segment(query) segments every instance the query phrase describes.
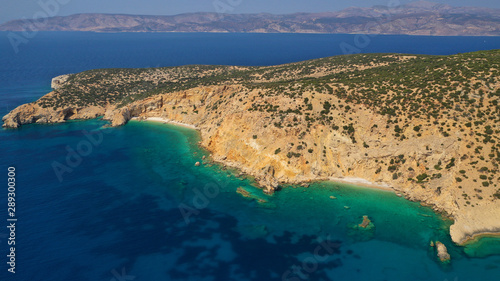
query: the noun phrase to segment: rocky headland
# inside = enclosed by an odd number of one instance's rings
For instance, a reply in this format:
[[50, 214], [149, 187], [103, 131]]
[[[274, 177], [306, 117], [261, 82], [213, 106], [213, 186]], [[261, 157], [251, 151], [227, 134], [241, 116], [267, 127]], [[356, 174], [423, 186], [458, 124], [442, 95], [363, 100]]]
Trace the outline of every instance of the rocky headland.
[[13, 128], [32, 123], [58, 123], [67, 120], [96, 118], [102, 116], [113, 126], [121, 126], [133, 118], [154, 118], [195, 126], [202, 135], [201, 145], [210, 151], [212, 159], [252, 175], [267, 193], [272, 193], [286, 183], [305, 183], [318, 180], [357, 179], [394, 190], [408, 199], [428, 205], [452, 218], [454, 222], [450, 230], [453, 241], [460, 244], [480, 235], [500, 233], [500, 104], [500, 51], [495, 50], [450, 56], [433, 56], [382, 54], [340, 56], [284, 65], [261, 67], [213, 66], [191, 66], [143, 69], [101, 69], [56, 77], [52, 83], [54, 90], [33, 103], [22, 105], [3, 117], [4, 127]]

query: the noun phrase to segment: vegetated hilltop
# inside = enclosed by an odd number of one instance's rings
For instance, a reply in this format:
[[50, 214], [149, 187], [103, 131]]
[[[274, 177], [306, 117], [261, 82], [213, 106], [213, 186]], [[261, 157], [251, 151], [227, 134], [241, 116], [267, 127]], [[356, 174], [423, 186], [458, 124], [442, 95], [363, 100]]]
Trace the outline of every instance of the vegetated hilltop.
[[107, 32], [223, 32], [282, 33], [350, 33], [383, 34], [436, 35], [500, 36], [500, 10], [494, 9], [471, 7], [454, 7], [442, 4], [423, 1], [418, 1], [396, 7], [376, 6], [369, 8], [352, 7], [336, 12], [312, 13], [299, 13], [286, 15], [254, 14], [193, 13], [169, 16], [125, 15], [117, 14], [81, 14], [51, 17], [45, 20], [14, 20], [0, 25], [0, 31], [84, 31]]
[[58, 77], [52, 82], [55, 90], [33, 103], [20, 106], [4, 117], [4, 127], [17, 127], [23, 124], [61, 122], [68, 119], [81, 119], [103, 116], [115, 126], [123, 125], [133, 117], [161, 117], [197, 126], [202, 135], [202, 145], [210, 151], [213, 159], [238, 168], [254, 176], [267, 192], [272, 193], [280, 184], [352, 177], [364, 179], [381, 185], [387, 184], [410, 199], [421, 201], [449, 214], [455, 221], [450, 233], [455, 242], [462, 243], [474, 235], [500, 232], [500, 80], [500, 49], [449, 56], [435, 56], [388, 54], [364, 54], [333, 57], [269, 67], [195, 66], [142, 69], [101, 69]]

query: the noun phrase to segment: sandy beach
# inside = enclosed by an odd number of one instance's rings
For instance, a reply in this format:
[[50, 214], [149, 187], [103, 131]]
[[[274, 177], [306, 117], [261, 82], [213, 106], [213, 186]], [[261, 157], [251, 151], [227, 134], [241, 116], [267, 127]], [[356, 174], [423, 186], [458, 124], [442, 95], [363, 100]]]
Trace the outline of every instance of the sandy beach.
[[[385, 183], [374, 183], [369, 181], [365, 179], [353, 177], [348, 177], [340, 178], [333, 177], [326, 179], [329, 181], [341, 183], [354, 185], [360, 187], [373, 188], [384, 191], [391, 192], [395, 192], [395, 190], [389, 185]], [[133, 117], [132, 120], [147, 121], [166, 123], [189, 128], [193, 129], [197, 129], [197, 127], [193, 125], [188, 124], [165, 118], [161, 117]], [[224, 165], [228, 164], [223, 162], [220, 163]]]
[[132, 120], [147, 121], [158, 122], [172, 124], [176, 125], [193, 129], [197, 129], [196, 126], [176, 121], [161, 117], [147, 117], [143, 118], [137, 117], [133, 117]]

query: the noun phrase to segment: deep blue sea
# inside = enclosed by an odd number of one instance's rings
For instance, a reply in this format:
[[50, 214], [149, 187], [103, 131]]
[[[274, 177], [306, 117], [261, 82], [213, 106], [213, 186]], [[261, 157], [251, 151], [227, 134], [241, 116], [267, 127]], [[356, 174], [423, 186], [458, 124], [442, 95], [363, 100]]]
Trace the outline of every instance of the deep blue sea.
[[[331, 183], [317, 183], [308, 188], [288, 186], [273, 196], [264, 195], [250, 178], [237, 178], [238, 173], [216, 165], [195, 167], [194, 163], [208, 153], [196, 145], [200, 137], [195, 130], [156, 123], [133, 121], [120, 128], [103, 128], [104, 121], [92, 120], [54, 125], [27, 125], [18, 130], [0, 130], [1, 157], [0, 178], [4, 185], [0, 192], [0, 280], [46, 280], [57, 281], [104, 280], [109, 281], [142, 280], [294, 280], [345, 280], [394, 281], [398, 280], [479, 281], [500, 280], [500, 243], [496, 240], [488, 239], [467, 248], [454, 246], [448, 235], [450, 221], [426, 208], [387, 192]], [[53, 76], [96, 68], [173, 66], [189, 64], [272, 65], [343, 54], [341, 46], [348, 44], [365, 53], [386, 52], [441, 55], [500, 48], [500, 37], [372, 36], [367, 44], [355, 46], [355, 35], [259, 34], [116, 34], [47, 32], [39, 33], [14, 52], [5, 32], [0, 32], [0, 116], [22, 104], [33, 101], [50, 91], [50, 81]], [[16, 168], [16, 189], [15, 274], [8, 273], [7, 185], [8, 167]], [[431, 240], [439, 240], [447, 245], [452, 257], [451, 264], [441, 266], [429, 244]], [[356, 228], [364, 215], [368, 215], [376, 227], [370, 230]], [[236, 192], [240, 186], [251, 192], [253, 198], [245, 198]], [[68, 168], [59, 178], [53, 168], [62, 165]], [[86, 153], [77, 157], [74, 150]]]

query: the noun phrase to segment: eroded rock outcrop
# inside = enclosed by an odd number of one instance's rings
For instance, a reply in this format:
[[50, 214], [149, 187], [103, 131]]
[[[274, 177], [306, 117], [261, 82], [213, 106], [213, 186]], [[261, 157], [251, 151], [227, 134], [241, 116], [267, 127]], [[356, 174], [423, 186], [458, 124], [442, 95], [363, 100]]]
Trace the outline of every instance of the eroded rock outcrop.
[[6, 128], [17, 128], [25, 124], [37, 123], [42, 124], [60, 123], [67, 120], [84, 119], [92, 119], [103, 115], [105, 111], [104, 108], [96, 106], [91, 106], [79, 108], [80, 107], [69, 106], [55, 109], [51, 108], [44, 108], [36, 103], [31, 103], [22, 105], [13, 110], [2, 118], [3, 124], [2, 126]]
[[438, 241], [436, 241], [435, 246], [436, 244], [437, 256], [442, 263], [449, 263], [451, 259], [451, 257], [447, 250], [446, 246], [442, 243]]
[[53, 78], [51, 82], [51, 88], [55, 90], [56, 90], [62, 87], [68, 80], [72, 74], [64, 74], [66, 75], [61, 75]]

